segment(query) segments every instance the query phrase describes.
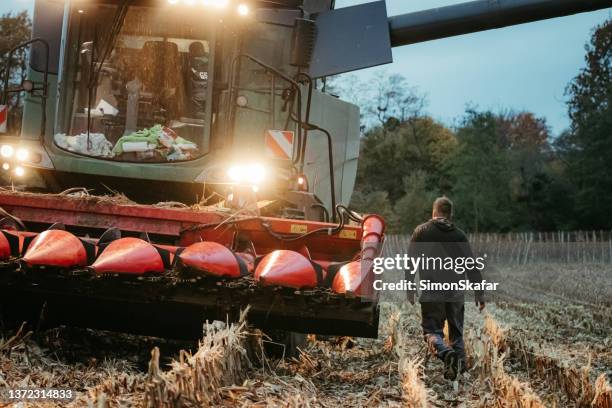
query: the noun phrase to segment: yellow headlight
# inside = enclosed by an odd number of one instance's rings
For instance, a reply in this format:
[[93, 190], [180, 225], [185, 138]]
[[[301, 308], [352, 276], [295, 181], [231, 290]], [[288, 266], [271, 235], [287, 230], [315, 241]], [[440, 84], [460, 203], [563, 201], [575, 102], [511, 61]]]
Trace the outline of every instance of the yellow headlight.
[[0, 155], [4, 156], [2, 157], [8, 158], [12, 157], [14, 153], [14, 149], [13, 146], [9, 145], [2, 145], [0, 148]]
[[238, 14], [242, 16], [246, 16], [249, 14], [250, 10], [247, 4], [240, 4], [239, 6], [238, 4], [237, 10]]
[[264, 181], [265, 177], [265, 169], [262, 165], [258, 164], [253, 164], [249, 166], [248, 173], [247, 173], [249, 181], [254, 184], [259, 184]]
[[228, 175], [231, 181], [235, 183], [242, 183], [249, 184], [258, 185], [265, 181], [266, 175], [266, 168], [262, 165], [257, 163], [253, 163], [245, 166], [241, 165], [237, 165], [231, 166], [228, 170]]
[[239, 166], [231, 166], [228, 171], [228, 175], [231, 181], [237, 183], [241, 182], [244, 177], [245, 173], [245, 171], [243, 167]]

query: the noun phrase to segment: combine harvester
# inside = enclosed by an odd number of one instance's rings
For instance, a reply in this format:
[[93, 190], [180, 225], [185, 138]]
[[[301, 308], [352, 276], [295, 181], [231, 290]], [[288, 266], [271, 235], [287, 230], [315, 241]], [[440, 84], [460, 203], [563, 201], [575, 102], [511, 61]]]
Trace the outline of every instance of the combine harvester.
[[610, 7], [611, 0], [514, 0], [478, 1], [388, 18], [384, 1], [335, 10], [332, 0], [235, 1], [231, 0], [36, 0], [31, 41], [13, 49], [8, 57], [29, 49], [28, 80], [13, 88], [14, 69], [5, 73], [0, 129], [14, 129], [10, 107], [19, 93], [26, 95], [19, 136], [0, 136], [0, 163], [6, 188], [1, 191], [0, 272], [0, 303], [3, 319], [49, 325], [63, 324], [175, 338], [199, 338], [204, 319], [233, 319], [249, 304], [251, 324], [269, 330], [376, 337], [378, 330], [378, 295], [372, 290], [372, 263], [384, 242], [385, 222], [377, 215], [358, 216], [340, 203], [349, 203], [355, 180], [360, 138], [358, 108], [324, 92], [324, 77], [392, 62], [391, 47]]

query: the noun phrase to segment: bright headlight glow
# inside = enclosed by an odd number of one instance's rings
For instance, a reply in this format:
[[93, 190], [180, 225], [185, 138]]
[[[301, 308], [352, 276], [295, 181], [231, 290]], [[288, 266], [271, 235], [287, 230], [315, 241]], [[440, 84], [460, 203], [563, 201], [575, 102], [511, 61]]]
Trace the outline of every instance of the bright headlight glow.
[[18, 161], [23, 162], [29, 159], [29, 152], [27, 149], [23, 148], [20, 148], [16, 150], [16, 157]]
[[3, 170], [8, 171], [10, 168], [10, 164], [5, 162], [2, 166]]
[[248, 15], [250, 11], [248, 5], [244, 4], [239, 4], [237, 10], [238, 14], [242, 16], [246, 16]]
[[253, 164], [248, 167], [248, 171], [247, 175], [250, 182], [254, 184], [258, 184], [262, 182], [264, 180], [265, 176], [265, 169], [262, 165], [258, 164]]
[[0, 148], [0, 155], [6, 158], [9, 158], [13, 156], [14, 152], [14, 148], [10, 145], [2, 145]]
[[244, 176], [244, 168], [240, 166], [231, 166], [228, 171], [228, 175], [231, 181], [236, 182], [236, 183], [241, 182]]
[[173, 5], [177, 4], [179, 0], [168, 0], [168, 3], [172, 5]]
[[231, 181], [235, 183], [246, 183], [255, 185], [259, 185], [265, 180], [266, 176], [266, 170], [264, 166], [257, 163], [246, 165], [247, 166], [237, 165], [231, 166], [228, 170], [228, 175]]
[[15, 175], [19, 177], [23, 176], [25, 173], [25, 169], [23, 167], [19, 166], [15, 168]]

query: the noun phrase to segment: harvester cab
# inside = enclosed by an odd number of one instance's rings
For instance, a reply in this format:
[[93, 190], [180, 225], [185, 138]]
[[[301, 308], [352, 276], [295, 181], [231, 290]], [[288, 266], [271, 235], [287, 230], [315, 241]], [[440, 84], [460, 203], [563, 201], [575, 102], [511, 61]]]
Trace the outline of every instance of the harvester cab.
[[[220, 201], [237, 209], [265, 200], [268, 204], [257, 208], [261, 214], [316, 220], [335, 218], [335, 203], [349, 201], [355, 177], [359, 135], [359, 113], [357, 107], [320, 92], [308, 71], [317, 30], [310, 14], [330, 9], [330, 2], [285, 2], [185, 1], [163, 0], [141, 1], [74, 1], [36, 0], [33, 23], [33, 42], [21, 46], [31, 49], [27, 84], [41, 84], [26, 95], [20, 138], [3, 142], [29, 160], [8, 161], [3, 175], [7, 182], [56, 193], [78, 185], [100, 194], [118, 190], [139, 203], [166, 201], [214, 204]], [[23, 86], [10, 89], [11, 74], [5, 78], [4, 105], [10, 105], [11, 97], [28, 89]]]
[[[347, 208], [355, 181], [360, 137], [358, 108], [322, 91], [321, 85], [327, 76], [392, 62], [391, 47], [608, 7], [612, 0], [482, 0], [388, 18], [384, 0], [336, 10], [332, 0], [35, 0], [32, 40], [12, 50], [9, 55], [30, 50], [26, 81], [13, 85], [19, 75], [7, 68], [0, 114], [0, 128], [19, 135], [0, 135], [1, 176], [11, 188], [0, 190], [0, 307], [4, 318], [72, 325], [164, 336], [198, 338], [204, 319], [236, 319], [242, 309], [250, 305], [249, 320], [257, 327], [311, 333], [376, 337], [378, 330], [378, 295], [373, 289], [373, 263], [384, 241], [385, 223], [378, 215], [358, 215]], [[25, 92], [20, 130], [14, 110]]]

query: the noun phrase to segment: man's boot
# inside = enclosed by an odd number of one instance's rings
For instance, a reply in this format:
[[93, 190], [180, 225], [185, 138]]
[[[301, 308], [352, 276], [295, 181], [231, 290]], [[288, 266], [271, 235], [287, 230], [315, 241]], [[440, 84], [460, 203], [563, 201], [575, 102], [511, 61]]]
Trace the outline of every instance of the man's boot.
[[444, 379], [454, 380], [458, 373], [459, 358], [456, 352], [450, 349], [444, 356]]

